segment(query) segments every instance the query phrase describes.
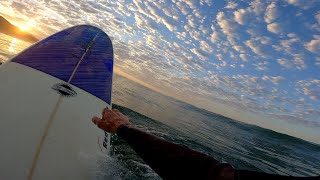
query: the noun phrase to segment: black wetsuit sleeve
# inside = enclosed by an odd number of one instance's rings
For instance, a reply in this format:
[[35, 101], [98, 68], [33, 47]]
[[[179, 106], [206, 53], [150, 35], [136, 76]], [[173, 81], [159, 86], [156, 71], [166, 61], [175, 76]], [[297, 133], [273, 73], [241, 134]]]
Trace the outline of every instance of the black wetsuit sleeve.
[[161, 177], [166, 180], [169, 179], [198, 179], [196, 180], [208, 179], [208, 173], [212, 167], [215, 167], [219, 162], [213, 158], [209, 156], [192, 150], [184, 146], [178, 145], [161, 139], [148, 133], [142, 131], [133, 127], [127, 126], [122, 126], [117, 129], [117, 134], [126, 141], [143, 160]]
[[[219, 162], [212, 157], [190, 149], [184, 146], [179, 145], [166, 141], [148, 133], [142, 131], [133, 127], [123, 125], [125, 126], [118, 127], [117, 134], [126, 141], [144, 161], [161, 177], [165, 180], [178, 179], [190, 180], [217, 179], [224, 179], [222, 178], [214, 178], [216, 173], [222, 172], [221, 169], [227, 166], [232, 166], [227, 164], [219, 164]], [[299, 177], [285, 176], [242, 170], [236, 170], [231, 174], [234, 174], [234, 180], [304, 180], [320, 180], [320, 177]]]

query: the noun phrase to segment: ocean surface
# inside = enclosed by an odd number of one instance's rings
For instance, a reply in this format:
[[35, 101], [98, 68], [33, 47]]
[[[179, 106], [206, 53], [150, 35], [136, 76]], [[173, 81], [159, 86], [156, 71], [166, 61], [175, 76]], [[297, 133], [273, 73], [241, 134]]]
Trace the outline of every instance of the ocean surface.
[[[113, 98], [114, 108], [118, 109], [130, 118], [131, 121], [138, 127], [169, 141], [185, 145], [193, 149], [210, 155], [221, 161], [231, 163], [237, 168], [276, 174], [298, 176], [305, 176], [320, 175], [320, 145], [315, 144], [293, 137], [255, 126], [236, 121], [191, 105], [151, 90], [140, 85], [126, 78], [119, 75], [114, 75]], [[122, 139], [114, 135], [112, 138], [112, 143], [111, 156], [101, 156], [100, 159], [105, 159], [96, 172], [98, 179], [161, 179], [136, 154]], [[4, 62], [19, 52], [31, 45], [17, 39], [4, 35], [0, 33], [0, 61]]]
[[0, 64], [20, 52], [27, 47], [29, 47], [31, 44], [20, 40], [6, 35], [1, 33], [0, 34]]

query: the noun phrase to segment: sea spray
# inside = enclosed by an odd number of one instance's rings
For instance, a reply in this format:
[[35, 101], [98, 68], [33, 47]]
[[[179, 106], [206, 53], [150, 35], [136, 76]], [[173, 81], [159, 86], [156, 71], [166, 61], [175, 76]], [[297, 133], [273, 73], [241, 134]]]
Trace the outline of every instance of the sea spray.
[[117, 180], [132, 179], [136, 179], [134, 175], [127, 169], [121, 165], [117, 159], [110, 156], [106, 154], [101, 152], [96, 152], [98, 153], [94, 154], [79, 153], [79, 157], [81, 164], [83, 164], [84, 168], [88, 169], [88, 172], [90, 172], [88, 179], [93, 180], [106, 180], [110, 179]]

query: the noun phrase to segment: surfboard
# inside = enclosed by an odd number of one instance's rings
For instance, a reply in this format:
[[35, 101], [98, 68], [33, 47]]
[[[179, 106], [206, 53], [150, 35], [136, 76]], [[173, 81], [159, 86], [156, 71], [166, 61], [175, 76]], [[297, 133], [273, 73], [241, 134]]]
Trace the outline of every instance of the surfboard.
[[97, 128], [91, 121], [92, 116], [101, 114], [102, 109], [106, 107], [111, 108], [112, 101], [113, 49], [111, 40], [101, 29], [88, 25], [80, 25], [61, 31], [39, 42], [3, 64], [0, 69], [0, 179], [27, 179], [32, 180], [49, 179], [93, 179], [95, 175], [90, 167], [94, 166], [94, 162], [86, 162], [97, 153], [105, 153], [109, 143], [105, 133]]

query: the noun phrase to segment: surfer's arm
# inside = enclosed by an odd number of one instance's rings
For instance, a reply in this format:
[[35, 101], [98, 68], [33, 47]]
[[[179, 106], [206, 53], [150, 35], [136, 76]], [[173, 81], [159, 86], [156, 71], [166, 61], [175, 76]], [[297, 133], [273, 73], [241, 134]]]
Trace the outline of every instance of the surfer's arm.
[[92, 121], [100, 128], [110, 133], [116, 133], [121, 137], [128, 142], [128, 143], [143, 160], [160, 176], [164, 179], [212, 179], [212, 177], [222, 175], [229, 176], [232, 180], [234, 171], [231, 165], [225, 164], [219, 164], [219, 162], [212, 157], [190, 149], [184, 146], [169, 142], [150, 134], [138, 129], [131, 125], [127, 117], [125, 116], [117, 110], [113, 110], [103, 109], [102, 118], [93, 117]]
[[128, 143], [143, 160], [156, 172], [164, 179], [208, 179], [208, 173], [211, 169], [211, 167], [215, 167], [219, 162], [213, 158], [209, 156], [190, 149], [186, 147], [166, 141], [129, 125], [123, 125], [118, 128], [117, 133], [118, 135], [128, 142]]
[[295, 177], [275, 175], [263, 173], [244, 170], [234, 170], [232, 166], [228, 164], [220, 163], [212, 157], [190, 149], [184, 146], [169, 142], [150, 134], [136, 128], [132, 126], [127, 117], [125, 116], [117, 110], [110, 110], [104, 109], [102, 115], [102, 119], [95, 117], [92, 120], [98, 127], [110, 133], [116, 133], [125, 140], [146, 163], [164, 179], [213, 179], [217, 180], [221, 179], [228, 180], [253, 180], [257, 179], [261, 180], [268, 179], [293, 180], [306, 179], [311, 180], [315, 179], [319, 180], [319, 177]]
[[[222, 179], [227, 180], [231, 179], [238, 180], [267, 180], [271, 179], [288, 180], [320, 180], [320, 176], [314, 177], [301, 177], [285, 176], [245, 170], [235, 170], [228, 164], [219, 164], [219, 162], [213, 158], [204, 154], [192, 150], [184, 146], [178, 145], [161, 139], [157, 137], [133, 127], [129, 125], [122, 125], [117, 129], [117, 134], [128, 142], [132, 148], [136, 151], [138, 155], [164, 179], [208, 179], [217, 180]], [[220, 176], [228, 176], [227, 178], [223, 178]]]

